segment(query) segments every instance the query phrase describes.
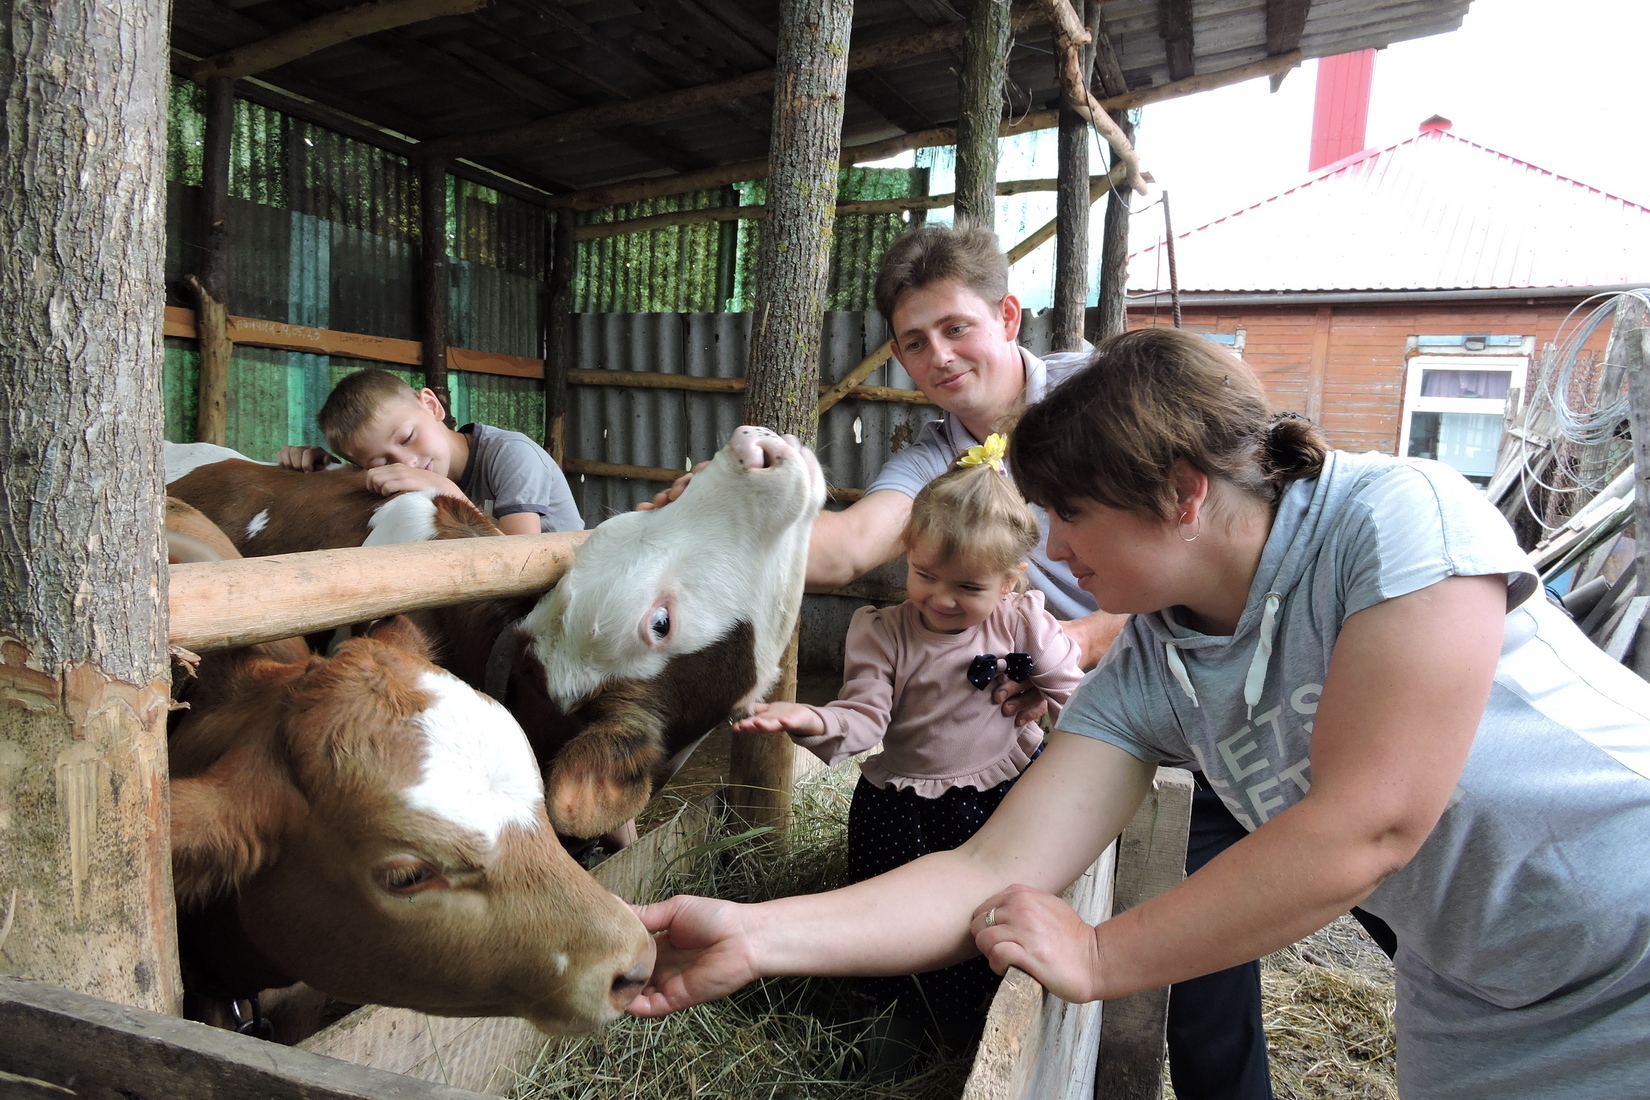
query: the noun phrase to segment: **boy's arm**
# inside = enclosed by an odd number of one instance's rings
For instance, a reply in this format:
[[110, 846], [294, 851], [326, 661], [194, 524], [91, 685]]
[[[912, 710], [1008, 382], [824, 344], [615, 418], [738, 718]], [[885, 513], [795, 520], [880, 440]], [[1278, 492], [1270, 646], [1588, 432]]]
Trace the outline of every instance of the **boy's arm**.
[[[506, 534], [537, 533], [543, 528], [541, 517], [548, 517], [551, 530], [561, 531], [582, 529], [584, 525], [564, 475], [545, 450], [528, 439], [508, 435], [492, 438], [481, 474], [490, 493], [495, 521]], [[472, 452], [472, 461], [481, 461], [481, 456]]]
[[502, 533], [508, 535], [541, 533], [542, 527], [541, 519], [537, 513], [527, 512], [518, 512], [505, 515], [496, 519], [496, 524]]

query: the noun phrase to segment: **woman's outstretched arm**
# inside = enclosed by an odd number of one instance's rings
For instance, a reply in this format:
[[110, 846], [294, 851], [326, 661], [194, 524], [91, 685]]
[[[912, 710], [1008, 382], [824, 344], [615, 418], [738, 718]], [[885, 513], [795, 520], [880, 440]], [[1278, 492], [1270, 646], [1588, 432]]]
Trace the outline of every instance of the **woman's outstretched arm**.
[[[995, 970], [1018, 965], [1068, 1001], [1109, 998], [1169, 984], [1239, 964], [1287, 946], [1344, 913], [1411, 860], [1436, 825], [1461, 774], [1488, 700], [1502, 642], [1507, 587], [1503, 576], [1456, 577], [1360, 611], [1347, 619], [1336, 642], [1313, 725], [1309, 793], [1174, 888], [1090, 930], [1064, 903], [1038, 890], [1016, 889], [987, 899], [976, 912], [972, 927]], [[996, 908], [992, 927], [984, 927], [984, 914]]]
[[629, 1009], [639, 1015], [660, 1015], [726, 995], [756, 977], [788, 975], [875, 975], [919, 972], [949, 964], [978, 953], [968, 923], [979, 902], [1016, 882], [1061, 891], [1091, 864], [1131, 818], [1148, 787], [1154, 769], [1108, 743], [1056, 732], [1039, 760], [1029, 768], [982, 830], [960, 849], [929, 856], [871, 880], [831, 892], [747, 905], [683, 896], [640, 909], [642, 920], [657, 936], [658, 958], [652, 979]]

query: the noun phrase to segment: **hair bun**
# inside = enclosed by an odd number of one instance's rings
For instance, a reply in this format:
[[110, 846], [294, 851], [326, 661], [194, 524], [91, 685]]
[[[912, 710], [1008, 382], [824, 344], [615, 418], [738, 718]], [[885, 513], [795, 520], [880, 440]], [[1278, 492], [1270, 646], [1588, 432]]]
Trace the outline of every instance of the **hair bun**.
[[1311, 420], [1293, 411], [1275, 414], [1268, 424], [1263, 446], [1262, 464], [1270, 481], [1281, 487], [1297, 480], [1315, 478], [1320, 475], [1329, 448], [1323, 433]]

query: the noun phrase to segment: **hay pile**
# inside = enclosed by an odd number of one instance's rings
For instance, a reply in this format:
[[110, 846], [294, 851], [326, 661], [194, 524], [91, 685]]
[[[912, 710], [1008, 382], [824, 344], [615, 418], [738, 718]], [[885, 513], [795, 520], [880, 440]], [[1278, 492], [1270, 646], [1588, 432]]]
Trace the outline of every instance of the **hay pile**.
[[[655, 1020], [623, 1019], [597, 1035], [549, 1042], [537, 1063], [512, 1092], [516, 1100], [808, 1100], [950, 1100], [960, 1094], [972, 1060], [961, 1056], [939, 1061], [898, 1083], [867, 1081], [856, 1045], [872, 1023], [855, 1017], [846, 981], [834, 979], [771, 979], [754, 983], [730, 998]], [[812, 773], [796, 785], [791, 850], [775, 859], [755, 832], [736, 833], [727, 825], [708, 842], [665, 871], [652, 893], [656, 898], [684, 892], [751, 902], [835, 888], [846, 882], [846, 819], [857, 768], [851, 766]]]

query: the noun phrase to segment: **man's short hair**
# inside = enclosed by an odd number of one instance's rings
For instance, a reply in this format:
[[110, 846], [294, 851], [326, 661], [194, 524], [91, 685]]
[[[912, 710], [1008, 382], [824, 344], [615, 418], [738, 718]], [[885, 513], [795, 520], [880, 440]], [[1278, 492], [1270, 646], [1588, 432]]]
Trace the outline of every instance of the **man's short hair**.
[[370, 368], [357, 371], [343, 378], [334, 388], [317, 414], [317, 424], [330, 449], [336, 453], [384, 407], [393, 402], [402, 401], [417, 404], [419, 395], [406, 382], [388, 371]]
[[990, 230], [964, 223], [954, 227], [927, 227], [916, 229], [897, 240], [885, 253], [875, 288], [876, 305], [884, 320], [892, 326], [895, 307], [906, 293], [943, 281], [958, 281], [989, 303], [999, 302], [1008, 292], [1008, 262], [994, 233]]

